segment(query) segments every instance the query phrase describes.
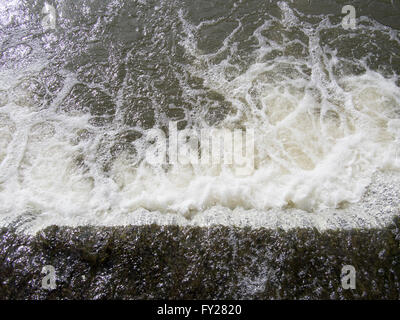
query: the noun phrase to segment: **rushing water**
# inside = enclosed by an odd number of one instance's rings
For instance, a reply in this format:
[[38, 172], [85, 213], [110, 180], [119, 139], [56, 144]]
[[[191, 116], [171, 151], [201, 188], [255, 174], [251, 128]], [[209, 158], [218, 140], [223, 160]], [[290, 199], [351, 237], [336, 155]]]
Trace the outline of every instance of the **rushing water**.
[[[0, 9], [0, 222], [4, 225], [12, 223], [33, 231], [51, 224], [135, 224], [150, 223], [263, 225], [268, 227], [316, 226], [322, 228], [357, 226], [378, 226], [388, 222], [399, 209], [400, 181], [398, 173], [400, 166], [400, 35], [394, 18], [384, 25], [373, 16], [375, 8], [356, 3], [357, 24], [355, 29], [343, 29], [342, 3], [331, 1], [171, 1], [121, 0], [99, 1], [50, 1], [56, 12], [55, 29], [43, 27], [45, 1], [23, 1], [1, 0]], [[180, 129], [253, 129], [255, 134], [254, 172], [238, 177], [232, 165], [174, 164], [155, 166], [146, 162], [144, 156], [152, 147], [147, 135], [150, 129], [158, 128], [167, 133], [171, 121]], [[398, 17], [400, 10], [399, 2], [381, 1], [386, 16]]]

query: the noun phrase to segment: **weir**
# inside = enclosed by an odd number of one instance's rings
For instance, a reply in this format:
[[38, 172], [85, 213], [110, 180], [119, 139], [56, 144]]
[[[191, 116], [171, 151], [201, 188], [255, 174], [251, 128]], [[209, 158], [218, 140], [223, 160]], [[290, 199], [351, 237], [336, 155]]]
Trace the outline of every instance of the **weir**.
[[[156, 299], [399, 299], [400, 117], [400, 1], [344, 1], [176, 0], [122, 0], [88, 1], [1, 0], [0, 11], [0, 298], [31, 299], [85, 298]], [[348, 270], [349, 284], [342, 286], [341, 271]]]

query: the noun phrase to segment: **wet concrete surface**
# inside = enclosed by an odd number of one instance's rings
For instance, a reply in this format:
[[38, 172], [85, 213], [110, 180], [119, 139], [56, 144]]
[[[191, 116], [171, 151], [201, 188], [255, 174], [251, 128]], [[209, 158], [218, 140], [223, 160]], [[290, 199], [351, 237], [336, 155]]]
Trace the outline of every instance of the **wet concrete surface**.
[[[53, 226], [41, 231], [34, 236], [23, 235], [7, 228], [0, 229], [0, 299], [7, 299], [400, 299], [400, 219], [396, 218], [391, 226], [383, 229], [329, 231], [321, 232], [315, 229], [294, 229], [290, 231], [246, 228], [242, 229], [215, 226], [207, 228], [169, 226], [85, 227], [74, 228]], [[342, 289], [341, 270], [344, 265], [353, 265], [356, 271], [356, 289]], [[54, 266], [56, 274], [56, 286], [54, 290], [42, 288], [42, 279], [47, 275], [40, 273], [45, 265]]]

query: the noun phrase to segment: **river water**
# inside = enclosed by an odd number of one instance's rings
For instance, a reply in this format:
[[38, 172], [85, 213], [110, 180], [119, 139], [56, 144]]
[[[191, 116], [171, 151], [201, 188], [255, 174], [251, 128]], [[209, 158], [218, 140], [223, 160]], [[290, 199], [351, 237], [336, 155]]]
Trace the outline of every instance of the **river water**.
[[[198, 1], [194, 0], [170, 1], [125, 0], [27, 1], [2, 0], [0, 7], [0, 222], [31, 233], [53, 224], [74, 226], [83, 225], [171, 224], [204, 226], [216, 224], [275, 228], [312, 227], [323, 229], [384, 226], [397, 214], [400, 203], [400, 78], [400, 1], [353, 2], [356, 15], [355, 28], [344, 28], [343, 1]], [[238, 176], [233, 165], [173, 164], [151, 165], [144, 159], [153, 142], [148, 139], [149, 130], [160, 129], [168, 136], [171, 122], [180, 131], [184, 129], [200, 130], [227, 129], [254, 130], [254, 171], [244, 176]]]

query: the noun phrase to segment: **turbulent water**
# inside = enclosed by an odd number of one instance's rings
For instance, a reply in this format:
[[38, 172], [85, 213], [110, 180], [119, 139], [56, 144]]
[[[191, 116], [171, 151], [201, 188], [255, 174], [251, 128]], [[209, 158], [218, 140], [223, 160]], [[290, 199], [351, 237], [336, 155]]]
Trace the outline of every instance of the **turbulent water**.
[[[313, 226], [324, 228], [384, 225], [398, 212], [400, 193], [400, 78], [400, 36], [396, 24], [384, 24], [373, 17], [374, 9], [356, 3], [356, 29], [345, 29], [342, 24], [342, 4], [331, 1], [148, 1], [144, 0], [76, 1], [53, 1], [56, 14], [55, 29], [43, 29], [45, 1], [22, 1], [2, 0], [0, 9], [0, 223], [17, 225], [25, 230], [34, 231], [48, 225], [175, 223], [204, 225], [215, 223], [274, 227]], [[152, 165], [144, 158], [153, 145], [147, 134], [151, 129], [160, 128], [168, 135], [171, 121], [181, 130], [228, 129], [254, 130], [254, 170], [245, 176], [237, 175], [235, 165], [173, 164]], [[387, 14], [400, 14], [400, 3], [383, 1]]]

